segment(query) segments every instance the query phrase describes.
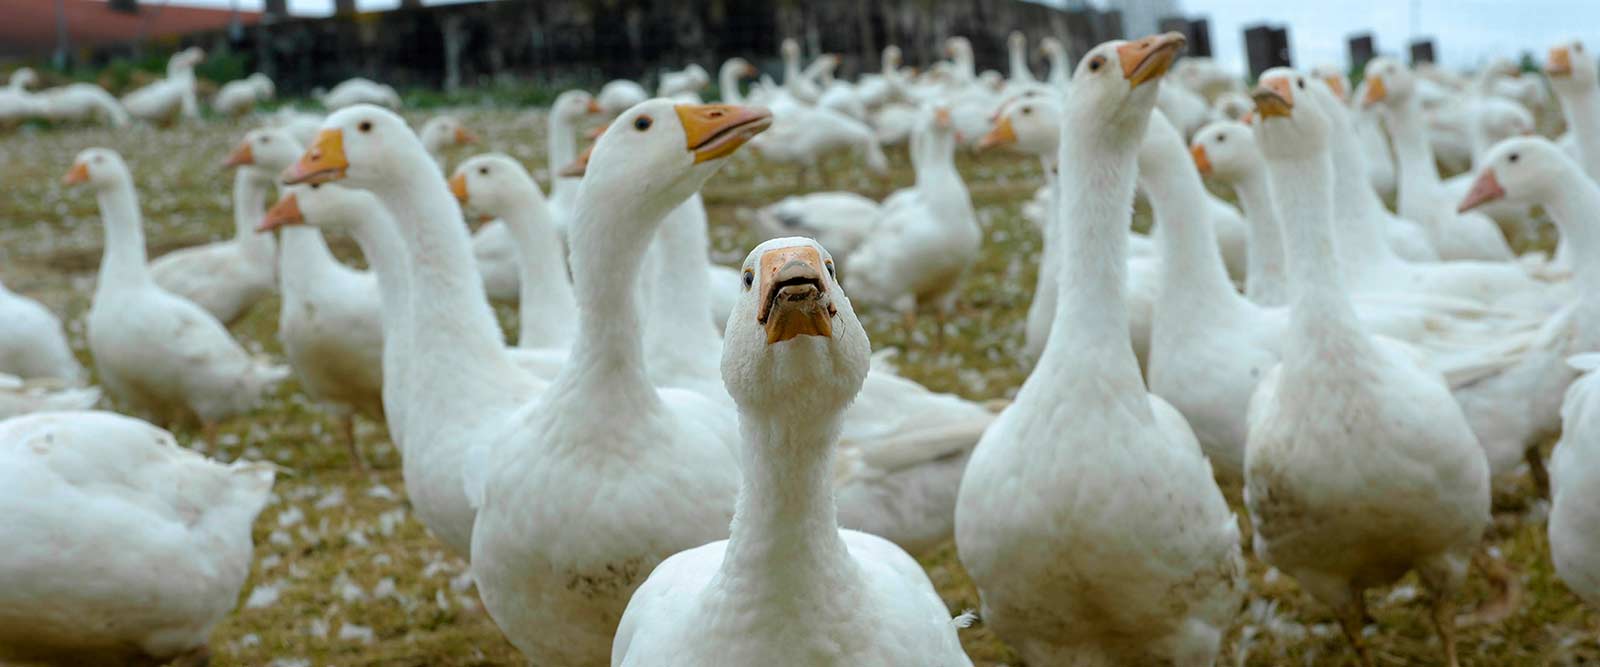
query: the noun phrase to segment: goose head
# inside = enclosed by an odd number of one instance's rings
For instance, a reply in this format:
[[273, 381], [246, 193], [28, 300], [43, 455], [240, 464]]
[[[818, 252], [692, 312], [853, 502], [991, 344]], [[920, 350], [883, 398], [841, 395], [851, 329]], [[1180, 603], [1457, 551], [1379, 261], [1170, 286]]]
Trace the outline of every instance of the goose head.
[[1348, 80], [1345, 71], [1338, 66], [1325, 64], [1312, 68], [1310, 74], [1318, 80], [1322, 82], [1337, 99], [1342, 102], [1346, 101], [1349, 96]]
[[1006, 82], [1005, 77], [995, 70], [984, 70], [978, 77], [978, 83], [993, 92], [1000, 92], [1004, 89]]
[[1597, 64], [1595, 56], [1588, 53], [1581, 41], [1574, 39], [1556, 45], [1550, 48], [1544, 70], [1552, 87], [1557, 93], [1566, 94], [1592, 89], [1597, 85]]
[[945, 39], [945, 55], [953, 60], [958, 62], [971, 61], [972, 57], [972, 49], [970, 41], [964, 37], [956, 36]]
[[1544, 203], [1556, 198], [1560, 190], [1571, 186], [1572, 180], [1562, 177], [1569, 173], [1581, 173], [1581, 168], [1556, 145], [1540, 136], [1510, 138], [1499, 143], [1485, 155], [1481, 168], [1468, 193], [1458, 207], [1460, 213], [1501, 199], [1528, 206]]
[[63, 177], [63, 184], [71, 186], [88, 184], [97, 192], [133, 183], [131, 173], [122, 158], [116, 151], [106, 148], [89, 148], [78, 153], [71, 168]]
[[790, 237], [766, 241], [752, 250], [741, 267], [743, 289], [727, 323], [721, 371], [728, 392], [743, 411], [789, 414], [802, 419], [837, 413], [849, 404], [861, 387], [870, 366], [870, 343], [834, 274], [832, 255], [810, 238]]
[[382, 205], [376, 197], [367, 191], [348, 188], [329, 183], [288, 186], [283, 196], [265, 213], [257, 228], [257, 232], [267, 232], [288, 225], [310, 225], [325, 230], [334, 230], [348, 233], [357, 225], [384, 215]]
[[1198, 171], [1204, 176], [1217, 178], [1225, 182], [1234, 182], [1243, 176], [1261, 168], [1263, 159], [1251, 128], [1243, 123], [1232, 121], [1221, 121], [1207, 125], [1197, 132], [1191, 146], [1191, 155]]
[[1409, 101], [1416, 91], [1416, 77], [1405, 65], [1389, 57], [1378, 57], [1368, 63], [1365, 72], [1365, 78], [1362, 84], [1364, 91], [1361, 96], [1362, 108], [1368, 108], [1381, 104], [1395, 109]]
[[592, 95], [586, 91], [580, 90], [569, 90], [561, 93], [553, 102], [550, 111], [552, 115], [570, 124], [581, 122], [584, 118], [598, 116], [603, 114], [603, 109]]
[[977, 147], [981, 150], [996, 146], [1005, 146], [1031, 155], [1054, 155], [1058, 147], [1060, 110], [1054, 99], [1048, 96], [1036, 95], [1020, 98], [1003, 107], [997, 115], [991, 130], [980, 141]]
[[1212, 103], [1212, 110], [1226, 120], [1237, 120], [1241, 119], [1253, 110], [1253, 102], [1249, 96], [1233, 91], [1227, 91], [1218, 95]]
[[22, 67], [12, 72], [9, 79], [9, 84], [13, 89], [22, 90], [26, 90], [37, 84], [38, 80], [38, 76], [32, 68], [26, 67]]
[[303, 152], [302, 147], [288, 131], [280, 128], [263, 128], [249, 131], [223, 162], [224, 168], [237, 167], [250, 169], [261, 177], [269, 180], [293, 164]]
[[527, 206], [530, 195], [538, 205], [542, 205], [543, 196], [532, 178], [520, 162], [504, 154], [487, 154], [473, 157], [462, 163], [449, 180], [450, 190], [467, 210], [491, 217], [505, 218], [517, 207]]
[[1065, 97], [1062, 125], [1089, 130], [1096, 139], [1135, 144], [1143, 139], [1148, 120], [1157, 100], [1159, 83], [1186, 44], [1186, 38], [1179, 33], [1170, 32], [1133, 41], [1115, 40], [1100, 44], [1088, 52], [1075, 69], [1069, 93]]
[[719, 71], [721, 75], [734, 81], [738, 81], [749, 78], [754, 78], [759, 75], [759, 70], [742, 57], [734, 57], [724, 61]]
[[205, 51], [197, 47], [190, 47], [173, 54], [169, 59], [167, 70], [169, 76], [190, 70], [205, 60]]
[[478, 137], [466, 128], [458, 118], [446, 115], [433, 117], [423, 125], [420, 135], [423, 144], [428, 148], [430, 153], [435, 153], [449, 146], [454, 146], [474, 144], [479, 141]]
[[889, 45], [884, 48], [881, 55], [881, 59], [882, 69], [886, 72], [897, 69], [902, 63], [902, 51], [899, 46]]
[[1299, 158], [1326, 153], [1327, 138], [1331, 130], [1329, 118], [1320, 107], [1314, 87], [1317, 83], [1309, 76], [1288, 68], [1273, 68], [1262, 74], [1252, 95], [1256, 108], [1254, 125], [1258, 144], [1265, 157]]
[[288, 184], [340, 182], [347, 187], [373, 189], [405, 180], [419, 164], [432, 164], [433, 160], [418, 137], [400, 116], [387, 109], [369, 104], [358, 104], [341, 109], [327, 117], [313, 142], [297, 162], [284, 171], [281, 177]]
[[1008, 36], [1007, 43], [1010, 50], [1014, 52], [1022, 53], [1026, 53], [1026, 49], [1027, 37], [1020, 31], [1012, 31]]
[[1041, 39], [1038, 49], [1041, 54], [1050, 57], [1066, 53], [1062, 44], [1057, 38], [1047, 36]]
[[257, 72], [248, 76], [246, 80], [257, 92], [258, 96], [262, 98], [272, 98], [275, 94], [275, 84], [267, 75]]
[[798, 42], [792, 38], [785, 38], [780, 45], [780, 53], [785, 62], [798, 64], [801, 54], [800, 48]]
[[1535, 123], [1532, 113], [1520, 103], [1505, 98], [1492, 96], [1480, 99], [1472, 121], [1477, 124], [1476, 130], [1486, 145], [1492, 145], [1508, 138], [1533, 134], [1535, 130]]
[[766, 108], [717, 104], [681, 104], [669, 99], [657, 98], [643, 102], [621, 113], [577, 160], [560, 171], [562, 176], [584, 176], [579, 197], [603, 206], [603, 202], [636, 202], [644, 205], [638, 219], [657, 220], [701, 188], [731, 154], [772, 124], [772, 114]]

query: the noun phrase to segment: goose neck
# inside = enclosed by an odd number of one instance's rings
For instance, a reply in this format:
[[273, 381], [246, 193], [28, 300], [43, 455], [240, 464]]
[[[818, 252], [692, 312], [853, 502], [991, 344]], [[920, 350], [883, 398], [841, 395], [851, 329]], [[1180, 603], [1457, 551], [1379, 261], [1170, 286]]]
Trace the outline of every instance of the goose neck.
[[555, 171], [573, 162], [577, 155], [577, 129], [571, 119], [565, 117], [560, 113], [551, 111], [547, 123], [548, 134], [547, 163], [551, 172], [551, 195], [552, 199], [568, 197], [575, 190], [580, 179], [555, 175]]
[[282, 246], [280, 253], [281, 269], [279, 275], [285, 295], [301, 295], [327, 285], [334, 272], [344, 268], [334, 256], [327, 245], [323, 236], [317, 228], [303, 225], [293, 225], [283, 229], [281, 233]]
[[247, 252], [257, 259], [270, 259], [275, 247], [272, 235], [255, 232], [255, 227], [265, 213], [267, 200], [273, 182], [270, 176], [250, 167], [241, 167], [236, 170], [233, 187], [235, 242]]
[[[1177, 303], [1207, 307], [1230, 304], [1239, 298], [1227, 275], [1209, 216], [1207, 194], [1197, 173], [1185, 154], [1164, 155], [1154, 159], [1141, 160], [1138, 179], [1148, 194], [1157, 221], [1156, 232], [1161, 245], [1163, 302], [1169, 295]], [[1182, 153], [1180, 144], [1173, 142], [1170, 146], [1175, 150], [1161, 153]]]
[[740, 594], [778, 600], [812, 597], [846, 589], [860, 574], [840, 535], [832, 486], [833, 448], [841, 427], [837, 414], [824, 419], [793, 420], [774, 415], [753, 414], [741, 408], [741, 464], [742, 478], [724, 561], [717, 576], [721, 585]]
[[1026, 47], [1012, 43], [1009, 47], [1010, 68], [1011, 78], [1014, 82], [1023, 83], [1031, 82], [1035, 80], [1028, 66], [1026, 54]]
[[411, 281], [408, 258], [404, 244], [387, 213], [378, 207], [371, 214], [353, 221], [350, 231], [376, 278], [381, 305], [380, 316], [383, 333], [382, 366], [382, 395], [386, 421], [397, 446], [404, 452], [408, 440], [403, 436], [404, 427], [403, 412], [409, 396], [408, 378], [415, 360], [410, 351], [412, 309], [409, 300]]
[[98, 288], [142, 285], [151, 281], [147, 265], [147, 254], [137, 196], [131, 183], [122, 182], [113, 186], [100, 188], [96, 195], [106, 234], [102, 260], [98, 278]]
[[1572, 94], [1561, 96], [1561, 102], [1567, 122], [1577, 145], [1582, 166], [1591, 179], [1600, 181], [1600, 88], [1588, 86]]
[[[1330, 211], [1332, 206], [1331, 189], [1333, 178], [1331, 163], [1323, 154], [1288, 158], [1271, 159], [1271, 181], [1282, 219], [1287, 222], [1284, 232], [1288, 261], [1291, 298], [1291, 322], [1301, 331], [1313, 331], [1318, 329], [1358, 331], [1354, 309], [1345, 290], [1335, 248]], [[1294, 211], [1294, 217], [1284, 215], [1285, 211]]]
[[652, 377], [670, 384], [675, 378], [661, 376], [687, 372], [702, 377], [719, 377], [721, 351], [720, 336], [707, 314], [710, 310], [710, 280], [706, 269], [709, 244], [706, 215], [698, 192], [667, 215], [656, 233], [645, 264], [652, 279], [644, 285], [651, 315], [645, 326], [645, 343]]
[[1336, 224], [1334, 231], [1337, 250], [1348, 271], [1364, 272], [1376, 264], [1392, 264], [1400, 260], [1388, 244], [1382, 228], [1389, 214], [1369, 181], [1367, 164], [1352, 119], [1343, 112], [1332, 113], [1333, 131], [1331, 146], [1334, 173], [1333, 192], [1333, 211]]
[[1559, 227], [1561, 237], [1574, 255], [1572, 263], [1575, 283], [1579, 286], [1580, 298], [1591, 299], [1600, 291], [1600, 229], [1596, 229], [1593, 223], [1600, 218], [1600, 186], [1584, 174], [1577, 172], [1565, 172], [1559, 178], [1558, 184], [1552, 188], [1556, 193], [1545, 206]]
[[518, 262], [521, 288], [519, 292], [519, 348], [567, 347], [576, 332], [577, 309], [563, 256], [562, 246], [546, 201], [536, 191], [536, 186], [530, 181], [502, 217], [512, 238]]
[[739, 72], [733, 67], [723, 66], [719, 72], [719, 93], [723, 102], [728, 104], [739, 105], [745, 105], [744, 97], [740, 90]]
[[1396, 155], [1398, 171], [1398, 196], [1400, 213], [1405, 217], [1426, 223], [1434, 218], [1432, 207], [1438, 199], [1438, 191], [1442, 187], [1429, 139], [1430, 135], [1423, 120], [1419, 101], [1411, 97], [1395, 106], [1383, 106], [1383, 114]]
[[1265, 305], [1278, 305], [1287, 299], [1285, 248], [1282, 235], [1282, 226], [1272, 197], [1270, 184], [1263, 169], [1250, 169], [1235, 180], [1234, 188], [1247, 222], [1249, 250], [1247, 259], [1246, 294], [1252, 300]]

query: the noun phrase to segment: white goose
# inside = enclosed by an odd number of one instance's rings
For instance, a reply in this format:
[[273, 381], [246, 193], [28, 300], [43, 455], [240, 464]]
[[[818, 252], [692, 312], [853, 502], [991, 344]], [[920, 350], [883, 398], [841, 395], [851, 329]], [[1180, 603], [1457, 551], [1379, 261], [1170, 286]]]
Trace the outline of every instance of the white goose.
[[1408, 353], [1365, 333], [1345, 292], [1332, 230], [1334, 168], [1329, 156], [1330, 121], [1315, 104], [1307, 104], [1307, 77], [1287, 71], [1264, 76], [1257, 90], [1257, 136], [1267, 160], [1290, 254], [1291, 310], [1280, 364], [1263, 379], [1252, 402], [1246, 456], [1246, 501], [1255, 530], [1254, 550], [1264, 561], [1292, 576], [1313, 596], [1331, 606], [1364, 665], [1373, 665], [1362, 629], [1365, 622], [1364, 589], [1389, 583], [1415, 568], [1434, 595], [1433, 614], [1443, 646], [1444, 663], [1456, 667], [1454, 603], [1489, 516], [1488, 470], [1480, 449], [1440, 375], [1420, 367]]
[[[1545, 70], [1550, 86], [1559, 101], [1575, 150], [1575, 157], [1590, 179], [1600, 181], [1600, 81], [1597, 77], [1597, 65], [1595, 57], [1586, 52], [1581, 42], [1572, 40], [1550, 48]], [[1557, 248], [1553, 263], [1557, 267], [1568, 267], [1572, 264], [1564, 238]]]
[[86, 378], [85, 371], [73, 354], [65, 336], [60, 320], [41, 303], [8, 289], [0, 282], [0, 374], [10, 375], [22, 379], [54, 379], [72, 385], [81, 384]]
[[744, 59], [739, 57], [735, 57], [724, 61], [718, 72], [718, 90], [722, 103], [733, 104], [745, 104], [744, 97], [740, 90], [741, 80], [758, 76], [760, 71]]
[[354, 77], [337, 84], [334, 88], [321, 96], [320, 100], [324, 107], [332, 111], [359, 104], [368, 104], [382, 106], [398, 110], [402, 105], [402, 101], [393, 87], [360, 77]]
[[662, 562], [632, 596], [612, 644], [611, 664], [620, 667], [639, 665], [776, 664], [798, 661], [818, 665], [891, 664], [945, 666], [969, 665], [948, 611], [915, 559], [881, 537], [839, 528], [832, 488], [833, 452], [843, 413], [868, 376], [870, 342], [826, 264], [832, 257], [810, 239], [786, 238], [765, 242], [751, 251], [742, 268], [749, 279], [728, 326], [721, 371], [739, 410], [744, 443], [739, 458], [743, 474], [729, 538], [678, 553]]
[[0, 420], [33, 413], [92, 409], [101, 397], [101, 391], [94, 387], [79, 387], [63, 386], [62, 382], [54, 379], [28, 380], [0, 372]]
[[[487, 611], [514, 644], [533, 662], [579, 666], [606, 664], [617, 623], [632, 592], [654, 566], [673, 553], [725, 536], [740, 472], [727, 442], [710, 423], [724, 418], [725, 409], [692, 392], [656, 391], [648, 377], [639, 331], [640, 263], [659, 221], [701, 187], [731, 153], [771, 122], [766, 110], [718, 105], [676, 105], [668, 100], [650, 100], [623, 113], [595, 143], [577, 197], [571, 238], [574, 285], [579, 305], [579, 332], [568, 362], [544, 396], [490, 452], [478, 495], [481, 499], [472, 541], [471, 566]], [[601, 505], [590, 501], [598, 490], [610, 499]]]
[[166, 71], [166, 78], [149, 84], [126, 94], [121, 101], [122, 107], [134, 117], [153, 122], [168, 123], [180, 117], [186, 120], [198, 119], [199, 115], [194, 67], [205, 59], [204, 51], [192, 46], [175, 54], [169, 58]]
[[1416, 78], [1403, 64], [1381, 56], [1367, 63], [1363, 106], [1377, 106], [1385, 120], [1385, 126], [1398, 159], [1398, 213], [1424, 226], [1442, 259], [1511, 260], [1513, 255], [1499, 228], [1482, 214], [1462, 215], [1455, 212], [1439, 176], [1422, 117], [1421, 101], [1416, 94]]
[[[376, 277], [370, 272], [350, 269], [333, 256], [318, 228], [295, 225], [280, 232], [280, 306], [277, 332], [286, 356], [305, 393], [326, 406], [340, 421], [346, 446], [358, 471], [366, 467], [355, 436], [355, 413], [377, 420], [383, 420], [383, 332], [380, 297]], [[244, 139], [251, 149], [253, 164], [276, 173], [292, 165], [301, 153], [300, 146], [284, 130], [254, 130]], [[261, 226], [269, 228], [280, 226], [275, 218], [300, 216], [297, 199], [290, 193], [266, 213]]]
[[1062, 263], [1057, 323], [1036, 369], [975, 450], [963, 478], [956, 516], [956, 542], [962, 562], [979, 589], [985, 623], [1033, 665], [1211, 664], [1243, 594], [1239, 530], [1192, 432], [1173, 408], [1147, 392], [1129, 343], [1124, 271], [1138, 148], [1156, 99], [1159, 81], [1186, 40], [1171, 32], [1134, 42], [1107, 42], [1090, 51], [1077, 68], [1063, 103], [1059, 242], [1070, 259]]
[[1551, 457], [1552, 500], [1547, 528], [1552, 559], [1557, 573], [1570, 589], [1593, 608], [1600, 608], [1600, 511], [1600, 445], [1600, 372], [1600, 355], [1590, 354], [1572, 358], [1571, 364], [1585, 374], [1568, 389], [1562, 408], [1562, 437]]
[[265, 210], [275, 171], [251, 167], [253, 146], [259, 141], [265, 147], [271, 147], [275, 134], [260, 134], [243, 142], [223, 163], [224, 167], [236, 167], [233, 186], [234, 235], [231, 239], [169, 252], [150, 263], [149, 274], [161, 288], [198, 305], [224, 324], [231, 324], [242, 318], [254, 304], [273, 293], [277, 287], [277, 244], [271, 235], [256, 234], [253, 229]]
[[479, 142], [479, 138], [464, 125], [457, 117], [449, 115], [431, 117], [420, 129], [419, 136], [425, 148], [443, 171], [447, 171], [446, 150], [450, 148], [475, 144]]
[[706, 70], [698, 64], [691, 63], [681, 70], [664, 72], [660, 77], [657, 88], [657, 95], [661, 97], [671, 97], [682, 94], [697, 94], [710, 84], [710, 77]]
[[251, 568], [253, 522], [269, 499], [275, 470], [270, 464], [243, 462], [219, 464], [177, 445], [170, 433], [138, 420], [107, 412], [62, 412], [21, 417], [0, 422], [0, 512], [7, 517], [7, 548], [0, 555], [0, 661], [57, 664], [170, 664], [180, 667], [199, 667], [208, 664], [210, 632], [234, 606]]
[[63, 181], [69, 184], [89, 184], [97, 197], [106, 235], [96, 290], [88, 317], [88, 341], [100, 380], [116, 400], [171, 423], [194, 416], [206, 430], [207, 442], [213, 442], [218, 421], [252, 410], [273, 386], [288, 375], [287, 369], [253, 360], [221, 323], [197, 305], [157, 286], [147, 265], [141, 217], [131, 175], [117, 152], [93, 147], [80, 153]]
[[[595, 98], [598, 105], [607, 116], [614, 116], [650, 98], [648, 92], [639, 84], [633, 81], [624, 79], [617, 79], [606, 83]], [[560, 166], [552, 162], [549, 168], [554, 169]]]
[[803, 236], [816, 239], [822, 246], [836, 250], [841, 269], [845, 269], [844, 259], [858, 247], [876, 226], [882, 212], [878, 202], [853, 192], [845, 191], [830, 191], [790, 196], [761, 208], [756, 212], [754, 221], [759, 232], [766, 238], [777, 238], [787, 236]]
[[275, 93], [275, 85], [265, 73], [256, 72], [243, 79], [234, 80], [223, 85], [213, 99], [212, 106], [219, 112], [233, 116], [238, 116], [250, 113], [258, 102], [266, 101], [272, 99]]
[[43, 104], [42, 112], [49, 119], [59, 122], [75, 122], [98, 120], [116, 127], [123, 127], [131, 123], [131, 117], [118, 99], [96, 84], [79, 82], [40, 91], [35, 97]]
[[[537, 397], [545, 384], [518, 367], [510, 356], [473, 266], [469, 241], [458, 203], [418, 138], [398, 115], [371, 105], [358, 105], [330, 114], [316, 142], [285, 174], [286, 183], [328, 183], [367, 190], [383, 202], [402, 238], [409, 260], [403, 264], [405, 279], [381, 287], [386, 293], [398, 285], [409, 291], [398, 355], [385, 354], [385, 390], [394, 385], [398, 397], [385, 396], [386, 405], [398, 401], [401, 420], [389, 414], [391, 430], [400, 442], [406, 490], [419, 518], [447, 545], [463, 554], [470, 548], [474, 512], [464, 489], [463, 464], [472, 448], [495, 440], [521, 407]], [[368, 235], [366, 250], [380, 249], [381, 239]], [[393, 260], [375, 260], [374, 268], [393, 267]]]
[[1191, 148], [1192, 159], [1199, 173], [1232, 187], [1241, 206], [1249, 229], [1248, 267], [1245, 276], [1244, 295], [1252, 301], [1263, 306], [1285, 305], [1288, 298], [1281, 227], [1268, 185], [1264, 161], [1250, 128], [1242, 123], [1231, 121], [1221, 121], [1204, 127], [1195, 135]]
[[1048, 83], [1058, 89], [1065, 89], [1071, 77], [1071, 68], [1066, 50], [1061, 41], [1053, 37], [1045, 37], [1040, 42], [1039, 50], [1047, 59], [1050, 64]]

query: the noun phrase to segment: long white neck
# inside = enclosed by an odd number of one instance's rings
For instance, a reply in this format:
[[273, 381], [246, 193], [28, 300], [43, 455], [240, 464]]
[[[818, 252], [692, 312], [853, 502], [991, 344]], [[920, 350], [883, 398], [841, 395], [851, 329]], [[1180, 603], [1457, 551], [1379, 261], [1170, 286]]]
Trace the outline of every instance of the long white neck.
[[762, 600], [773, 606], [812, 604], [819, 598], [855, 589], [854, 584], [862, 575], [839, 533], [832, 485], [833, 447], [840, 430], [839, 415], [799, 423], [772, 415], [753, 414], [741, 409], [740, 423], [744, 441], [740, 461], [742, 479], [725, 555], [713, 585], [741, 597]]
[[659, 384], [672, 385], [689, 378], [720, 378], [721, 339], [710, 317], [710, 282], [706, 267], [709, 244], [706, 215], [698, 192], [667, 215], [656, 233], [645, 265], [653, 278], [644, 285], [651, 315], [645, 326], [645, 345], [650, 377]]
[[1383, 227], [1390, 215], [1371, 184], [1367, 161], [1351, 115], [1341, 110], [1330, 110], [1331, 129], [1330, 144], [1334, 174], [1333, 191], [1334, 235], [1338, 256], [1347, 275], [1368, 274], [1376, 268], [1398, 264], [1401, 260], [1388, 243]]
[[1442, 186], [1429, 140], [1429, 133], [1423, 120], [1419, 100], [1412, 96], [1395, 106], [1385, 105], [1381, 109], [1397, 157], [1398, 179], [1398, 208], [1401, 216], [1428, 225], [1435, 217], [1437, 203], [1440, 199]]
[[1240, 299], [1227, 274], [1209, 217], [1205, 187], [1175, 132], [1170, 141], [1154, 138], [1160, 144], [1157, 153], [1139, 161], [1138, 181], [1147, 192], [1157, 221], [1156, 227], [1162, 255], [1161, 310], [1195, 307], [1209, 309], [1238, 307]]
[[1268, 157], [1270, 179], [1282, 219], [1286, 221], [1285, 240], [1288, 253], [1291, 298], [1290, 337], [1298, 336], [1312, 348], [1325, 344], [1340, 345], [1360, 344], [1365, 339], [1345, 288], [1335, 249], [1330, 212], [1332, 205], [1331, 187], [1333, 180], [1331, 162], [1324, 154], [1292, 158]]
[[1570, 128], [1577, 146], [1581, 165], [1588, 176], [1593, 180], [1600, 181], [1600, 88], [1589, 86], [1579, 91], [1559, 97], [1567, 123]]
[[286, 304], [296, 297], [305, 295], [325, 287], [336, 272], [349, 270], [334, 257], [318, 228], [302, 225], [291, 225], [283, 229], [279, 277]]
[[1070, 80], [1071, 70], [1067, 61], [1066, 52], [1062, 49], [1049, 49], [1048, 54], [1051, 66], [1049, 77], [1050, 83], [1057, 86], [1065, 85]]
[[719, 72], [719, 93], [722, 101], [728, 104], [741, 105], [745, 104], [744, 97], [740, 90], [739, 68], [735, 67], [723, 66]]
[[1281, 223], [1264, 168], [1255, 167], [1247, 169], [1236, 178], [1233, 184], [1248, 226], [1249, 246], [1245, 293], [1250, 300], [1260, 305], [1275, 306], [1287, 303], [1288, 295], [1285, 253]]
[[267, 200], [272, 184], [271, 175], [251, 167], [242, 167], [236, 170], [233, 187], [235, 235], [235, 243], [247, 253], [259, 260], [271, 260], [277, 244], [272, 235], [257, 233], [254, 229], [265, 213]]
[[1037, 81], [1029, 68], [1026, 53], [1026, 44], [1014, 42], [1009, 44], [1009, 55], [1010, 79], [1015, 83], [1033, 83]]
[[573, 162], [577, 155], [577, 129], [571, 120], [559, 113], [551, 112], [547, 121], [548, 136], [547, 141], [547, 165], [551, 172], [551, 199], [566, 202], [575, 193], [580, 179], [555, 175], [556, 171]]
[[382, 393], [386, 419], [392, 436], [403, 453], [407, 440], [403, 435], [404, 415], [407, 397], [407, 378], [418, 359], [411, 353], [412, 325], [412, 307], [410, 302], [411, 272], [405, 244], [388, 212], [380, 206], [373, 209], [369, 215], [353, 221], [350, 231], [376, 277], [382, 309], [383, 344], [382, 361], [384, 371]]
[[954, 55], [954, 73], [959, 81], [965, 83], [970, 83], [976, 79], [975, 64], [972, 55], [969, 50], [961, 49], [957, 49]]
[[[932, 209], [936, 212], [954, 212], [971, 210], [970, 196], [954, 162], [954, 141], [952, 137], [934, 135], [930, 132], [923, 136], [916, 146], [916, 153], [912, 156], [917, 190], [933, 202]], [[948, 215], [939, 217], [943, 220], [953, 220], [957, 218]]]
[[784, 86], [792, 91], [799, 83], [803, 76], [800, 66], [798, 53], [784, 51], [783, 58], [785, 67], [784, 74]]
[[517, 256], [521, 288], [519, 292], [519, 348], [568, 347], [577, 331], [577, 310], [575, 298], [567, 275], [563, 249], [547, 204], [534, 183], [529, 180], [519, 186], [520, 192], [512, 193], [512, 204], [502, 217], [512, 238]]
[[1580, 299], [1600, 306], [1600, 265], [1600, 229], [1596, 229], [1595, 222], [1600, 219], [1600, 186], [1581, 172], [1563, 170], [1556, 186], [1549, 188], [1557, 194], [1544, 205], [1560, 229], [1562, 239], [1574, 254], [1573, 268], [1575, 285]]
[[151, 281], [148, 270], [145, 242], [137, 197], [131, 182], [124, 180], [112, 186], [97, 188], [96, 195], [106, 234], [102, 260], [99, 272], [97, 289], [102, 291], [127, 286], [143, 286]]

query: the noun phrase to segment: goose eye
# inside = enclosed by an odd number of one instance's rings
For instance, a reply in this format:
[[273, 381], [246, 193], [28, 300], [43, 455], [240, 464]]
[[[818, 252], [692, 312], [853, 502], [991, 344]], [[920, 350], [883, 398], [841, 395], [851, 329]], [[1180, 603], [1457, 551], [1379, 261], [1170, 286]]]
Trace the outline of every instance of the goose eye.
[[746, 269], [743, 274], [743, 282], [746, 290], [750, 289], [753, 285], [754, 279], [754, 275], [753, 271]]
[[1217, 143], [1224, 143], [1226, 139], [1226, 135], [1220, 135], [1216, 138]]
[[1519, 153], [1511, 153], [1508, 157], [1508, 161], [1511, 163], [1516, 163], [1519, 158]]
[[1024, 107], [1020, 112], [1024, 115], [1030, 115], [1032, 110], [1028, 107]]
[[311, 184], [310, 185], [311, 189], [315, 190], [320, 189], [321, 185], [321, 183], [313, 183]]
[[1096, 56], [1090, 60], [1088, 67], [1091, 72], [1096, 72], [1100, 70], [1104, 63], [1104, 58], [1100, 56]]
[[488, 175], [489, 171], [489, 167], [480, 167], [478, 172], [482, 175]]
[[831, 259], [825, 262], [825, 267], [829, 274], [830, 278], [836, 279], [836, 272], [834, 263]]
[[370, 132], [373, 127], [371, 121], [362, 121], [358, 127], [359, 131], [364, 132]]
[[647, 131], [651, 126], [653, 122], [650, 116], [641, 116], [636, 118], [633, 124], [637, 131]]
[[271, 143], [270, 137], [264, 137], [260, 140], [262, 144], [267, 144]]
[[1297, 82], [1299, 88], [1301, 89], [1305, 89], [1305, 83], [1304, 79], [1298, 79]]

